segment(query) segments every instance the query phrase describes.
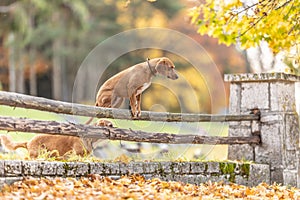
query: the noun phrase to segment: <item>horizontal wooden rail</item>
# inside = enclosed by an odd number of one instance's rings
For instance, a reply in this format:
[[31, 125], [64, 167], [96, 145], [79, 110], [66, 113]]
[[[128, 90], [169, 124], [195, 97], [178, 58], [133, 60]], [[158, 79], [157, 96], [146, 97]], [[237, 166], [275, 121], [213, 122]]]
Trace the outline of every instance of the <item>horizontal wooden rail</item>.
[[203, 136], [203, 134], [207, 134], [203, 131], [199, 131], [199, 135], [184, 134], [178, 135], [179, 134], [157, 133], [152, 133], [141, 131], [135, 130], [95, 126], [79, 124], [69, 123], [62, 123], [54, 121], [47, 121], [27, 119], [23, 118], [5, 117], [0, 117], [0, 130], [14, 131], [27, 132], [47, 134], [51, 134], [68, 135], [81, 137], [94, 138], [114, 140], [119, 140], [139, 142], [161, 143], [172, 144], [209, 144], [213, 145], [218, 144], [260, 144], [260, 137], [256, 135], [248, 137], [230, 137], [208, 136]]
[[[0, 105], [4, 105], [38, 110], [64, 114], [86, 116], [92, 117], [103, 118], [125, 119], [132, 120], [129, 110], [121, 109], [104, 108], [100, 107], [90, 106], [53, 100], [39, 97], [35, 97], [16, 93], [0, 91]], [[213, 122], [236, 121], [246, 121], [259, 120], [259, 116], [251, 114], [237, 115], [226, 115], [204, 114], [175, 113], [160, 112], [156, 112], [142, 111], [141, 116], [138, 120], [157, 121], [180, 122]]]

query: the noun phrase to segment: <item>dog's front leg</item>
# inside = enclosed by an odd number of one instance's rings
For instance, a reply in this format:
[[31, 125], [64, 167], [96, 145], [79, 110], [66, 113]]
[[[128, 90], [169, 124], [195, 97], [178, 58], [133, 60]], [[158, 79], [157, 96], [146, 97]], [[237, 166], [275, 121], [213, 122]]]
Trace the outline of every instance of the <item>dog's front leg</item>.
[[130, 99], [131, 113], [133, 118], [136, 118], [137, 116], [137, 112], [136, 108], [138, 107], [136, 107], [137, 99], [135, 93], [131, 95]]
[[137, 109], [136, 107], [137, 111], [137, 117], [140, 117], [141, 115], [141, 96], [142, 94], [141, 93], [137, 95], [136, 98], [137, 102], [136, 103]]

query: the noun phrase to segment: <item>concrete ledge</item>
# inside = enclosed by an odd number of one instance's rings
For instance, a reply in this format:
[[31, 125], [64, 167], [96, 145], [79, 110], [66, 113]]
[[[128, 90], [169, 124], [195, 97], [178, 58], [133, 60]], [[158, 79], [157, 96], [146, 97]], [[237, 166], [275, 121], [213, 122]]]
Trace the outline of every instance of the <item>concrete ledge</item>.
[[269, 165], [231, 162], [152, 162], [108, 163], [92, 162], [94, 163], [72, 162], [58, 162], [36, 161], [4, 161], [0, 161], [0, 166], [3, 166], [3, 170], [0, 170], [0, 185], [18, 180], [22, 177], [27, 176], [32, 176], [36, 177], [49, 176], [76, 177], [85, 176], [89, 174], [98, 174], [114, 178], [118, 178], [124, 175], [140, 174], [150, 179], [156, 177], [163, 180], [174, 181], [178, 181], [195, 184], [210, 181], [223, 181], [226, 183], [232, 182], [245, 185], [252, 186], [257, 185], [262, 182], [270, 183], [270, 170]]
[[264, 81], [273, 81], [275, 80], [280, 81], [299, 82], [300, 80], [300, 76], [292, 75], [293, 74], [277, 73], [246, 73], [242, 74], [225, 74], [224, 77], [224, 81], [227, 82], [239, 82]]

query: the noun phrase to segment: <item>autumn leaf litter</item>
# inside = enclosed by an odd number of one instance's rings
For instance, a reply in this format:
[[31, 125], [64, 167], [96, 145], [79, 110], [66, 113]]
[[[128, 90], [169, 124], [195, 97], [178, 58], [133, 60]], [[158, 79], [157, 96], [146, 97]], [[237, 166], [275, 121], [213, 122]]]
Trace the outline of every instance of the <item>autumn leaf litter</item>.
[[4, 185], [0, 194], [0, 199], [181, 199], [185, 198], [190, 199], [300, 199], [300, 190], [296, 188], [278, 185], [278, 184], [269, 185], [264, 182], [255, 187], [249, 187], [235, 184], [213, 183], [215, 182], [202, 183], [198, 185], [188, 184], [172, 181], [168, 182], [155, 178], [147, 181], [144, 177], [138, 175], [130, 176], [124, 176], [117, 180], [115, 180], [97, 175], [91, 175], [79, 179], [73, 178], [64, 178], [60, 177], [52, 178], [36, 178], [28, 177], [21, 181], [16, 182], [11, 185]]

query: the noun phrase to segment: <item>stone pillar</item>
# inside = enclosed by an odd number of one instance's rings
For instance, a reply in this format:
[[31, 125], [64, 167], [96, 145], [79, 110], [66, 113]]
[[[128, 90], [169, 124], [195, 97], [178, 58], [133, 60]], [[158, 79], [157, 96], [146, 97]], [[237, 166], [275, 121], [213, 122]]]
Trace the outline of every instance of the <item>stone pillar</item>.
[[229, 114], [249, 114], [251, 109], [256, 107], [260, 109], [261, 113], [261, 117], [260, 122], [231, 122], [229, 125], [229, 136], [247, 136], [251, 134], [256, 130], [260, 130], [262, 143], [261, 145], [252, 146], [248, 145], [230, 145], [228, 151], [228, 159], [233, 160], [252, 160], [258, 163], [270, 164], [271, 182], [282, 183], [286, 185], [300, 186], [299, 153], [299, 138], [300, 134], [299, 125], [299, 119], [295, 105], [295, 83], [300, 80], [299, 76], [292, 75], [281, 73], [261, 73], [259, 74], [241, 74], [225, 75], [225, 81], [230, 82], [230, 95]]

